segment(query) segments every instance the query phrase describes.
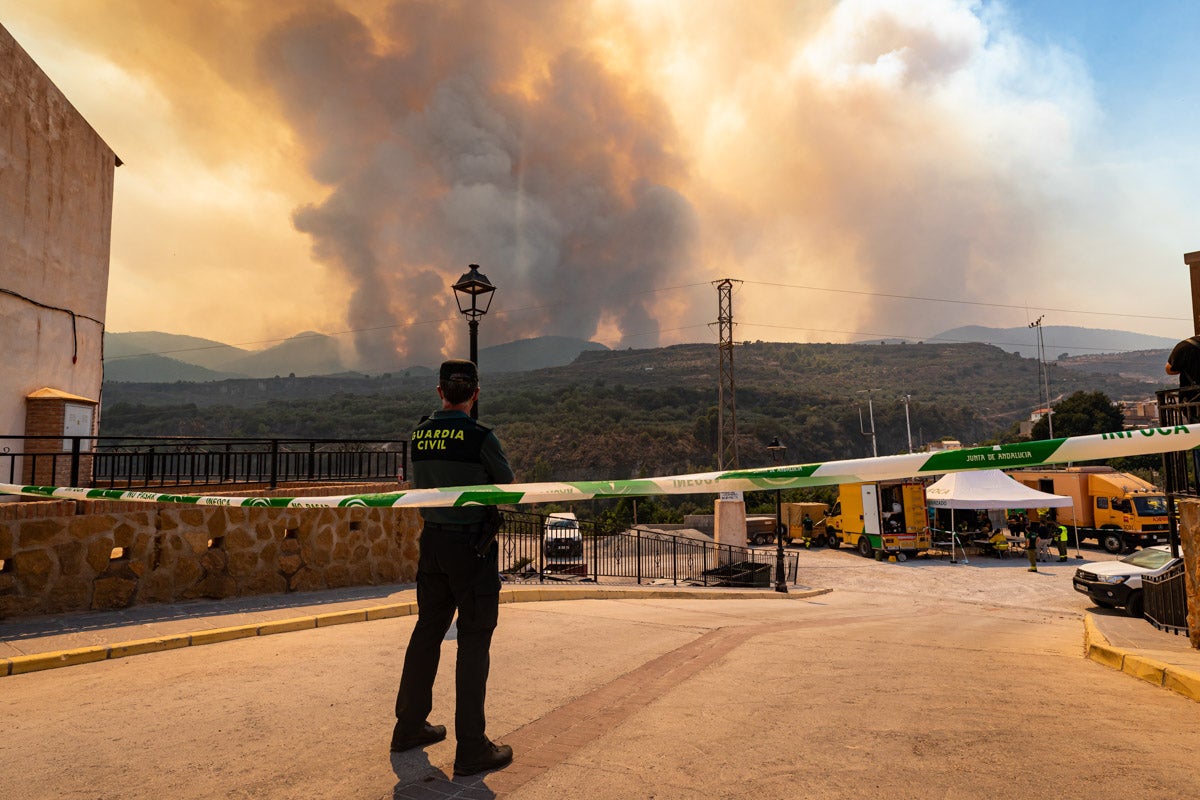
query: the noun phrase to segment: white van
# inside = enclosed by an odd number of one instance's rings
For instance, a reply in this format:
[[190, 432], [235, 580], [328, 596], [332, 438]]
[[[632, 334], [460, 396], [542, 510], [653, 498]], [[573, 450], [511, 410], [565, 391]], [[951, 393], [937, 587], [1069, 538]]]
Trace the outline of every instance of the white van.
[[546, 571], [576, 574], [586, 574], [587, 570], [584, 560], [584, 545], [577, 518], [573, 512], [556, 512], [549, 515], [545, 521], [543, 545]]

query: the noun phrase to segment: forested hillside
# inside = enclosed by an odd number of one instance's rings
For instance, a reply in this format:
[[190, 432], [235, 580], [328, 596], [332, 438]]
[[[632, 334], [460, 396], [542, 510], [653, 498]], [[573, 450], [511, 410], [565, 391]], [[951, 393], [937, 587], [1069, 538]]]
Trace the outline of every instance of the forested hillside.
[[[871, 442], [859, 427], [869, 427], [866, 389], [870, 390], [880, 455], [908, 451], [903, 395], [911, 395], [910, 416], [914, 447], [945, 437], [972, 443], [1011, 436], [1013, 427], [1042, 402], [1038, 363], [982, 344], [831, 345], [748, 343], [733, 350], [740, 460], [744, 467], [771, 463], [764, 445], [777, 435], [786, 446], [788, 463], [871, 455]], [[523, 481], [664, 474], [716, 468], [718, 351], [714, 345], [682, 345], [660, 349], [584, 352], [569, 366], [491, 376], [482, 363], [481, 419], [498, 430]], [[411, 374], [380, 377], [286, 378], [189, 384], [105, 384], [101, 429], [103, 435], [192, 435], [363, 438], [405, 438], [419, 417], [437, 408], [432, 374]], [[1115, 400], [1149, 397], [1155, 386], [1110, 375], [1092, 374], [1051, 366], [1050, 389], [1055, 398], [1081, 390], [1103, 392]]]

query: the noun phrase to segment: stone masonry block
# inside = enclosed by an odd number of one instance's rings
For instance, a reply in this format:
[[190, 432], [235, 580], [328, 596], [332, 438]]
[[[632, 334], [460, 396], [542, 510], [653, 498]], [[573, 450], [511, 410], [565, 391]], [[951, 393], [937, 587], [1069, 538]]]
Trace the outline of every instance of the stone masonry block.
[[80, 574], [86, 562], [87, 549], [81, 541], [71, 540], [57, 545], [53, 548], [59, 563], [62, 575], [67, 576], [72, 576]]
[[216, 511], [208, 514], [206, 521], [206, 526], [210, 537], [218, 537], [228, 535], [229, 527], [227, 515], [221, 511]]
[[374, 564], [374, 574], [376, 579], [375, 583], [392, 583], [400, 581], [401, 575], [401, 569], [398, 563], [390, 561], [376, 561]]
[[141, 578], [138, 596], [141, 602], [169, 602], [179, 599], [175, 587], [175, 583], [171, 575], [163, 571], [156, 571]]
[[229, 573], [241, 579], [250, 577], [259, 569], [260, 559], [258, 554], [252, 551], [239, 550], [226, 553]]
[[290, 591], [312, 591], [327, 588], [322, 576], [317, 571], [310, 567], [303, 567], [295, 574], [290, 578], [288, 583]]
[[283, 555], [278, 560], [278, 567], [280, 572], [289, 576], [298, 571], [303, 564], [299, 555]]
[[260, 571], [253, 574], [245, 580], [239, 582], [239, 595], [248, 595], [277, 594], [288, 591], [288, 582], [286, 578], [277, 572], [268, 572]]
[[20, 525], [17, 546], [26, 550], [49, 543], [65, 528], [64, 519], [53, 518], [51, 519], [44, 519], [23, 521]]
[[218, 573], [227, 571], [228, 561], [226, 553], [222, 550], [216, 548], [212, 548], [203, 553], [200, 559], [201, 566], [209, 573]]
[[134, 578], [121, 575], [112, 576], [99, 578], [94, 583], [94, 587], [91, 606], [93, 610], [113, 610], [127, 607], [132, 604], [139, 582]]
[[113, 538], [115, 546], [128, 548], [132, 546], [136, 537], [137, 529], [132, 525], [127, 522], [121, 521], [115, 524], [113, 528]]
[[186, 542], [192, 553], [198, 556], [203, 554], [209, 550], [209, 542], [211, 538], [208, 534], [207, 530], [197, 531], [193, 530], [182, 533], [182, 539]]
[[101, 536], [91, 540], [87, 544], [87, 563], [95, 573], [102, 573], [108, 569], [114, 544], [110, 536]]
[[178, 513], [181, 524], [193, 527], [206, 527], [206, 510], [199, 508], [180, 508]]
[[336, 563], [328, 566], [325, 571], [326, 582], [330, 588], [339, 588], [353, 585], [354, 581], [349, 567], [343, 563]]
[[184, 590], [193, 586], [203, 576], [203, 570], [197, 559], [181, 559], [174, 564], [170, 572], [176, 596], [182, 597]]
[[224, 532], [226, 548], [231, 551], [249, 550], [258, 546], [259, 542], [253, 531], [243, 527], [230, 527]]
[[114, 517], [107, 515], [85, 515], [72, 518], [70, 522], [70, 533], [72, 537], [80, 539], [89, 539], [104, 534], [113, 535], [116, 524]]
[[27, 583], [31, 578], [48, 579], [52, 573], [57, 572], [55, 561], [47, 550], [31, 550], [17, 553], [13, 556], [14, 568], [20, 582]]
[[43, 603], [42, 608], [47, 614], [82, 611], [88, 611], [93, 590], [93, 585], [91, 580], [76, 577], [59, 581]]

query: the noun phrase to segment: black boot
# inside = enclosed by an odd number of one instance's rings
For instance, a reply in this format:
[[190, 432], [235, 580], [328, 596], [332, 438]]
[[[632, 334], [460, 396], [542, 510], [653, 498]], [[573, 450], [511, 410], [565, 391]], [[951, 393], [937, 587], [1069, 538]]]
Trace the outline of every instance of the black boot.
[[390, 748], [392, 752], [400, 752], [442, 741], [446, 738], [446, 727], [442, 725], [432, 725], [427, 722], [423, 723], [422, 727], [414, 731], [406, 731], [401, 729], [401, 725], [397, 721], [393, 734]]
[[513, 760], [513, 752], [511, 747], [507, 745], [496, 745], [488, 740], [482, 749], [464, 756], [461, 752], [456, 756], [453, 772], [457, 776], [466, 776], [501, 768], [508, 765]]

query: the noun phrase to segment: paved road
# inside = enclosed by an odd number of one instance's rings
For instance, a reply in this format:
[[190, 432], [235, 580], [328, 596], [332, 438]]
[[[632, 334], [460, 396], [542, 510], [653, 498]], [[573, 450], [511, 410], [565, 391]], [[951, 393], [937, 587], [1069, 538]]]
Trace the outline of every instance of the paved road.
[[[476, 782], [429, 781], [450, 770], [452, 744], [392, 757], [386, 748], [399, 661], [413, 618], [375, 621], [197, 647], [5, 678], [0, 686], [0, 780], [5, 798], [413, 798], [448, 786], [463, 797], [562, 798], [906, 798], [1179, 798], [1200, 784], [1200, 704], [1082, 659], [1080, 613], [1087, 603], [1068, 588], [1071, 568], [1053, 565], [1034, 575], [1021, 562], [960, 565], [924, 561], [889, 565], [825, 551], [805, 555], [802, 574], [835, 591], [809, 600], [611, 600], [504, 605], [494, 652], [489, 729], [518, 750], [515, 764]], [[448, 671], [436, 688], [435, 720], [451, 722], [452, 675]]]

